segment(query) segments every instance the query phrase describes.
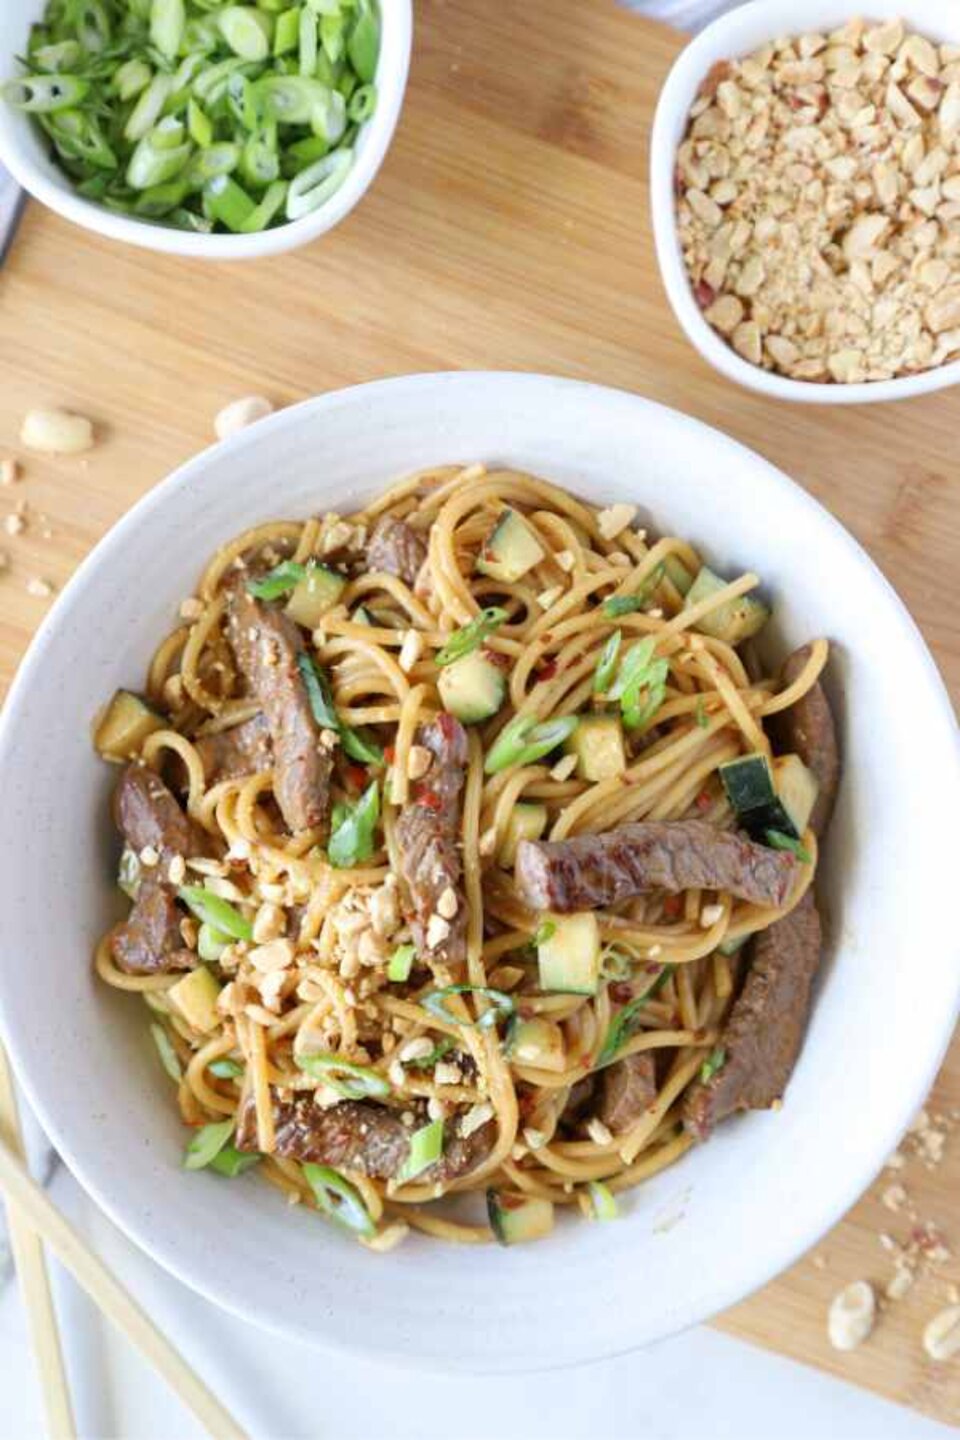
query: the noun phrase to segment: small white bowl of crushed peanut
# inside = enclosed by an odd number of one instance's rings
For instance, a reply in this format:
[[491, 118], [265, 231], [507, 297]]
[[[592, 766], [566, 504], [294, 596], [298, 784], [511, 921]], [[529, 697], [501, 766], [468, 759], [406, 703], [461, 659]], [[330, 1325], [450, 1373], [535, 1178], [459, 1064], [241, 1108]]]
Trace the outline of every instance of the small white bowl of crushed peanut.
[[664, 85], [652, 130], [652, 206], [657, 252], [669, 299], [688, 338], [708, 361], [729, 378], [770, 395], [801, 402], [843, 404], [904, 398], [960, 383], [960, 5], [938, 0], [872, 0], [866, 20], [843, 0], [756, 0], [717, 20], [684, 49]]

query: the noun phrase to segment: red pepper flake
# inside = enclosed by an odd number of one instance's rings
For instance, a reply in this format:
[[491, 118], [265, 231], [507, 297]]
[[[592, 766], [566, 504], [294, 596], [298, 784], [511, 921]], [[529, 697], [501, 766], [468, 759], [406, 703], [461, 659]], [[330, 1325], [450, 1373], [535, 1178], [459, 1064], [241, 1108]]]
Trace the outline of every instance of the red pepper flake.
[[612, 999], [621, 1004], [626, 1004], [633, 998], [633, 989], [629, 982], [620, 981], [610, 985], [610, 995]]
[[390, 745], [384, 748], [384, 755], [388, 764], [393, 764], [396, 758], [396, 751], [394, 745]]
[[543, 681], [553, 678], [557, 673], [558, 667], [556, 659], [543, 663], [537, 671], [537, 679]]
[[481, 653], [488, 662], [505, 671], [510, 668], [511, 661], [509, 656], [486, 647], [482, 647]]
[[435, 812], [439, 811], [442, 807], [442, 801], [439, 795], [434, 790], [426, 789], [418, 792], [417, 799], [417, 803], [425, 808]]
[[713, 804], [713, 798], [709, 790], [703, 789], [696, 797], [694, 803], [698, 810], [705, 812], [709, 810]]
[[683, 898], [679, 895], [669, 895], [663, 901], [662, 910], [663, 918], [673, 920], [680, 918], [683, 908]]
[[350, 765], [346, 767], [346, 776], [348, 784], [354, 791], [359, 791], [365, 788], [367, 780], [367, 772], [362, 766], [356, 765]]

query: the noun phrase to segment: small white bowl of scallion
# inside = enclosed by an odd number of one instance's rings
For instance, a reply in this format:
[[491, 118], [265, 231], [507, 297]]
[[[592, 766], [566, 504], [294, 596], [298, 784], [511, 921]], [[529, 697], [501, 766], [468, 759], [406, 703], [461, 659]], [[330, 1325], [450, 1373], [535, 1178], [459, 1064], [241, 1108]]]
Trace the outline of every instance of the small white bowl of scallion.
[[217, 260], [262, 257], [308, 243], [341, 221], [371, 185], [390, 144], [404, 98], [412, 37], [412, 0], [262, 0], [242, 4], [224, 0], [2, 0], [0, 21], [0, 159], [29, 193], [58, 213], [95, 232], [150, 249]]

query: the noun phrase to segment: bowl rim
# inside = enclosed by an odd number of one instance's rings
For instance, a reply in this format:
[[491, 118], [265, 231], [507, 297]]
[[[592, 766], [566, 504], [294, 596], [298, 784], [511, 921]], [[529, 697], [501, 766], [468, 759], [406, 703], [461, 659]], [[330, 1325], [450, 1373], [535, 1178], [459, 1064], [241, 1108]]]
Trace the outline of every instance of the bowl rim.
[[[42, 622], [19, 667], [0, 719], [0, 775], [15, 759], [18, 712], [74, 599], [153, 512], [167, 505], [205, 469], [214, 454], [233, 455], [277, 431], [346, 404], [373, 402], [387, 392], [411, 398], [426, 390], [438, 410], [452, 393], [462, 407], [473, 386], [499, 385], [515, 400], [526, 391], [530, 402], [548, 400], [557, 408], [578, 395], [600, 409], [627, 405], [636, 412], [658, 412], [700, 436], [702, 442], [763, 474], [771, 494], [780, 493], [814, 514], [819, 524], [833, 531], [848, 554], [853, 572], [884, 592], [928, 679], [923, 701], [955, 735], [957, 779], [960, 783], [960, 740], [949, 695], [922, 635], [894, 588], [848, 530], [805, 490], [757, 452], [684, 412], [620, 389], [560, 377], [522, 373], [465, 371], [405, 376], [352, 386], [307, 399], [190, 458], [151, 489], [107, 532], [81, 563]], [[944, 1013], [942, 1033], [919, 1070], [922, 1084], [902, 1096], [898, 1107], [889, 1107], [874, 1166], [847, 1174], [845, 1182], [820, 1197], [803, 1231], [769, 1242], [762, 1257], [724, 1281], [714, 1281], [665, 1313], [655, 1336], [635, 1338], [621, 1347], [579, 1350], [578, 1355], [535, 1364], [506, 1354], [498, 1362], [480, 1363], [458, 1352], [441, 1359], [435, 1353], [376, 1347], [376, 1360], [431, 1371], [443, 1369], [472, 1373], [510, 1373], [543, 1371], [628, 1353], [703, 1320], [743, 1298], [788, 1267], [837, 1222], [868, 1186], [884, 1156], [897, 1142], [929, 1090], [949, 1044], [960, 999], [960, 969], [956, 967], [951, 1011]], [[34, 1086], [24, 1038], [11, 1031], [3, 990], [0, 986], [0, 1024], [20, 1083], [40, 1122], [76, 1179], [113, 1223], [159, 1265], [197, 1293], [239, 1317], [319, 1348], [355, 1354], [369, 1353], [330, 1329], [321, 1333], [291, 1316], [252, 1315], [239, 1300], [221, 1292], [184, 1262], [98, 1179]]]
[[[918, 374], [884, 380], [843, 384], [796, 380], [756, 366], [738, 355], [708, 324], [694, 298], [681, 253], [675, 224], [674, 160], [690, 106], [700, 83], [715, 59], [719, 43], [730, 57], [745, 53], [761, 42], [753, 37], [744, 45], [744, 36], [753, 35], [761, 20], [768, 39], [834, 24], [860, 16], [864, 6], [844, 0], [812, 0], [802, 28], [797, 20], [795, 0], [751, 0], [717, 17], [684, 47], [669, 71], [658, 97], [650, 139], [650, 195], [655, 247], [664, 287], [675, 315], [687, 337], [705, 360], [730, 380], [763, 394], [802, 404], [848, 405], [900, 400], [941, 390], [960, 382], [960, 358]], [[873, 11], [882, 19], [886, 13], [898, 15], [919, 26], [918, 11], [935, 21], [925, 0], [874, 0]], [[940, 27], [955, 31], [960, 42], [960, 12]], [[842, 11], [834, 21], [818, 21], [817, 10]]]
[[304, 246], [340, 223], [361, 201], [378, 174], [392, 142], [403, 107], [409, 75], [413, 38], [413, 0], [388, 0], [382, 11], [382, 46], [377, 68], [378, 106], [365, 126], [364, 147], [338, 190], [314, 212], [297, 219], [252, 235], [198, 234], [116, 213], [50, 178], [15, 145], [9, 142], [6, 130], [0, 125], [0, 161], [24, 190], [55, 213], [93, 233], [151, 251], [219, 262], [263, 258]]

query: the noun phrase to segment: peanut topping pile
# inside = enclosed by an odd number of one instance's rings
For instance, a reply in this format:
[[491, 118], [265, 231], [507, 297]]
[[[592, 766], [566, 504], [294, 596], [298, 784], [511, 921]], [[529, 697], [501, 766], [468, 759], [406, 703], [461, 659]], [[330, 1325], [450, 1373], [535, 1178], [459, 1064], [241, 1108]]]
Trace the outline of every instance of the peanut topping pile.
[[857, 18], [834, 32], [781, 39], [740, 60], [716, 64], [704, 81], [677, 157], [678, 226], [685, 262], [697, 300], [710, 324], [749, 362], [798, 380], [846, 383], [886, 379], [934, 368], [960, 355], [960, 45], [936, 45], [895, 20], [873, 25]]

